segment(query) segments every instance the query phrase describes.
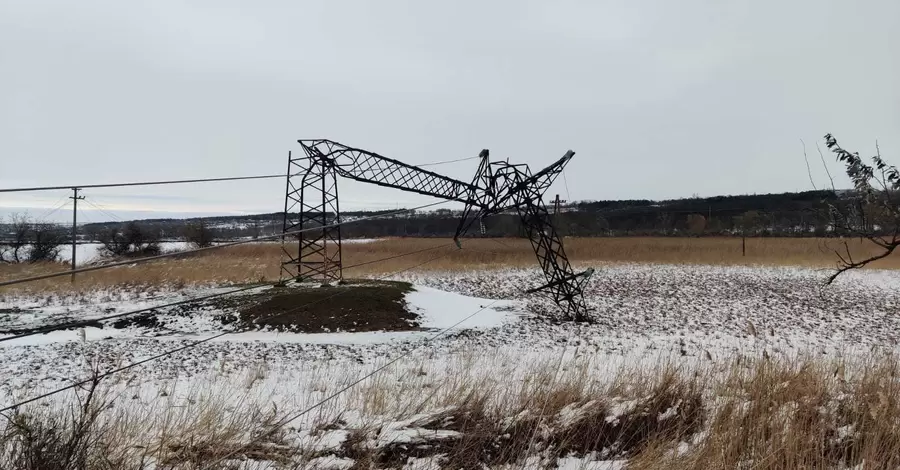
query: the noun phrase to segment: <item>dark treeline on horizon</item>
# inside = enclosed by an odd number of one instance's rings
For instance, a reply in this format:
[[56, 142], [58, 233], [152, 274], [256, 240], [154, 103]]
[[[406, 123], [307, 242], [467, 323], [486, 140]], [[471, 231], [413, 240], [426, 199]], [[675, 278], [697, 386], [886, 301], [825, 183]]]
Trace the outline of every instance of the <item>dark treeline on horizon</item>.
[[[796, 193], [701, 197], [661, 201], [641, 200], [578, 201], [562, 205], [554, 218], [557, 231], [566, 236], [833, 236], [828, 206], [852, 203], [852, 194], [829, 191], [808, 191]], [[449, 237], [454, 235], [459, 221], [459, 211], [438, 209], [398, 214], [342, 225], [341, 232], [343, 238], [366, 238], [407, 236], [422, 237]], [[283, 212], [253, 215], [208, 217], [200, 219], [148, 219], [136, 221], [141, 227], [163, 239], [180, 239], [183, 235], [185, 226], [201, 220], [218, 240], [268, 236], [280, 233], [284, 216]], [[518, 216], [514, 211], [490, 216], [472, 226], [468, 236], [512, 237], [524, 234]], [[87, 223], [79, 227], [80, 239], [88, 240], [111, 227], [120, 226], [122, 222]], [[398, 212], [394, 209], [379, 211], [349, 211], [341, 214], [343, 221]], [[546, 201], [549, 212], [554, 213], [552, 202]]]

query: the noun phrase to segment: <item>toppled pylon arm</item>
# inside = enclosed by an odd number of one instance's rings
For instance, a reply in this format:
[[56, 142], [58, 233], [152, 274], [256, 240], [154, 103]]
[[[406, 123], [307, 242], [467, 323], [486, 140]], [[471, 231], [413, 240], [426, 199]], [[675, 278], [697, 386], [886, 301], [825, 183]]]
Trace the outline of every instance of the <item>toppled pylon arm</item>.
[[328, 161], [338, 175], [355, 180], [441, 198], [467, 203], [478, 188], [464, 182], [451, 178], [368, 151], [347, 146], [330, 140], [321, 139], [319, 140], [301, 140], [300, 143], [306, 153]]

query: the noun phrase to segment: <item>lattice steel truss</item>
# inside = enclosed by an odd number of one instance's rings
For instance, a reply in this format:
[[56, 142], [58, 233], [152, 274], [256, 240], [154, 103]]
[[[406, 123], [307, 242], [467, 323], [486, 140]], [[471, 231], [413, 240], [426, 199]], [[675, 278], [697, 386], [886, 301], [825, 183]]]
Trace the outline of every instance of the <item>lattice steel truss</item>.
[[[289, 155], [289, 162], [284, 224], [284, 233], [304, 228], [313, 230], [299, 235], [283, 237], [284, 260], [282, 264], [282, 276], [308, 280], [333, 281], [341, 279], [340, 236], [340, 216], [338, 203], [336, 177], [341, 176], [355, 180], [465, 203], [455, 238], [457, 243], [473, 224], [492, 214], [513, 210], [519, 215], [546, 279], [545, 284], [527, 292], [547, 292], [562, 309], [566, 318], [581, 321], [590, 319], [583, 297], [583, 287], [594, 270], [575, 273], [566, 257], [561, 238], [556, 231], [541, 197], [575, 154], [570, 150], [555, 163], [533, 175], [528, 166], [489, 161], [489, 151], [482, 150], [479, 167], [471, 183], [460, 181], [371, 152], [324, 139], [299, 141], [306, 156], [294, 159]], [[291, 212], [300, 206], [295, 216]], [[299, 242], [293, 246], [294, 236]], [[297, 253], [290, 247], [298, 246]]]
[[[295, 232], [301, 229], [314, 229], [306, 232], [282, 236], [282, 246], [284, 257], [281, 266], [281, 279], [292, 278], [299, 280], [339, 281], [342, 277], [340, 217], [337, 180], [333, 162], [316, 149], [304, 147], [305, 157], [293, 158], [289, 152], [288, 172], [283, 229], [283, 233]], [[292, 251], [289, 247], [288, 240], [296, 240], [297, 252]]]

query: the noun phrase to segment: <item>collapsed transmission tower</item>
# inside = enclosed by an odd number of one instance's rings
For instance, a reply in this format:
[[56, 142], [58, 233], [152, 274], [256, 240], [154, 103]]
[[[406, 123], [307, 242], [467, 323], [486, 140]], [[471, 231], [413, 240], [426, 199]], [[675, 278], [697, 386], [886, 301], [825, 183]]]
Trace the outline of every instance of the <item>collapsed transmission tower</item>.
[[480, 164], [470, 184], [361, 149], [354, 148], [329, 140], [298, 140], [304, 152], [303, 156], [289, 155], [283, 233], [305, 231], [282, 237], [283, 259], [281, 267], [282, 278], [328, 282], [342, 279], [340, 222], [337, 183], [337, 176], [459, 202], [465, 205], [454, 238], [458, 244], [473, 223], [493, 214], [515, 210], [519, 216], [545, 276], [546, 283], [527, 292], [547, 292], [564, 311], [566, 317], [576, 320], [589, 320], [582, 290], [593, 270], [575, 273], [566, 256], [561, 239], [543, 202], [542, 196], [575, 154], [571, 150], [551, 165], [534, 174], [527, 165], [490, 161], [488, 149], [480, 152]]

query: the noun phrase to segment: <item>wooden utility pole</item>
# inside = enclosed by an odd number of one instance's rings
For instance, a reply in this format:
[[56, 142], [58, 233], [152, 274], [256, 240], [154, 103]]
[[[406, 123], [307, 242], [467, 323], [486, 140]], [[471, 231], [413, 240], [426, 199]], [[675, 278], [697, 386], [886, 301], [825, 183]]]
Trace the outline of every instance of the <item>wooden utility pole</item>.
[[565, 200], [561, 200], [559, 194], [556, 194], [554, 201], [554, 216], [553, 214], [554, 223], [559, 231], [560, 234], [564, 234], [559, 225], [560, 204], [568, 202]]
[[[79, 196], [78, 194], [80, 189], [76, 187], [72, 188], [73, 192], [73, 196], [69, 198], [73, 200], [73, 217], [71, 238], [72, 238], [71, 267], [72, 271], [76, 270], [77, 227], [77, 202], [84, 199], [84, 196]], [[73, 273], [70, 281], [74, 282], [75, 275]]]

